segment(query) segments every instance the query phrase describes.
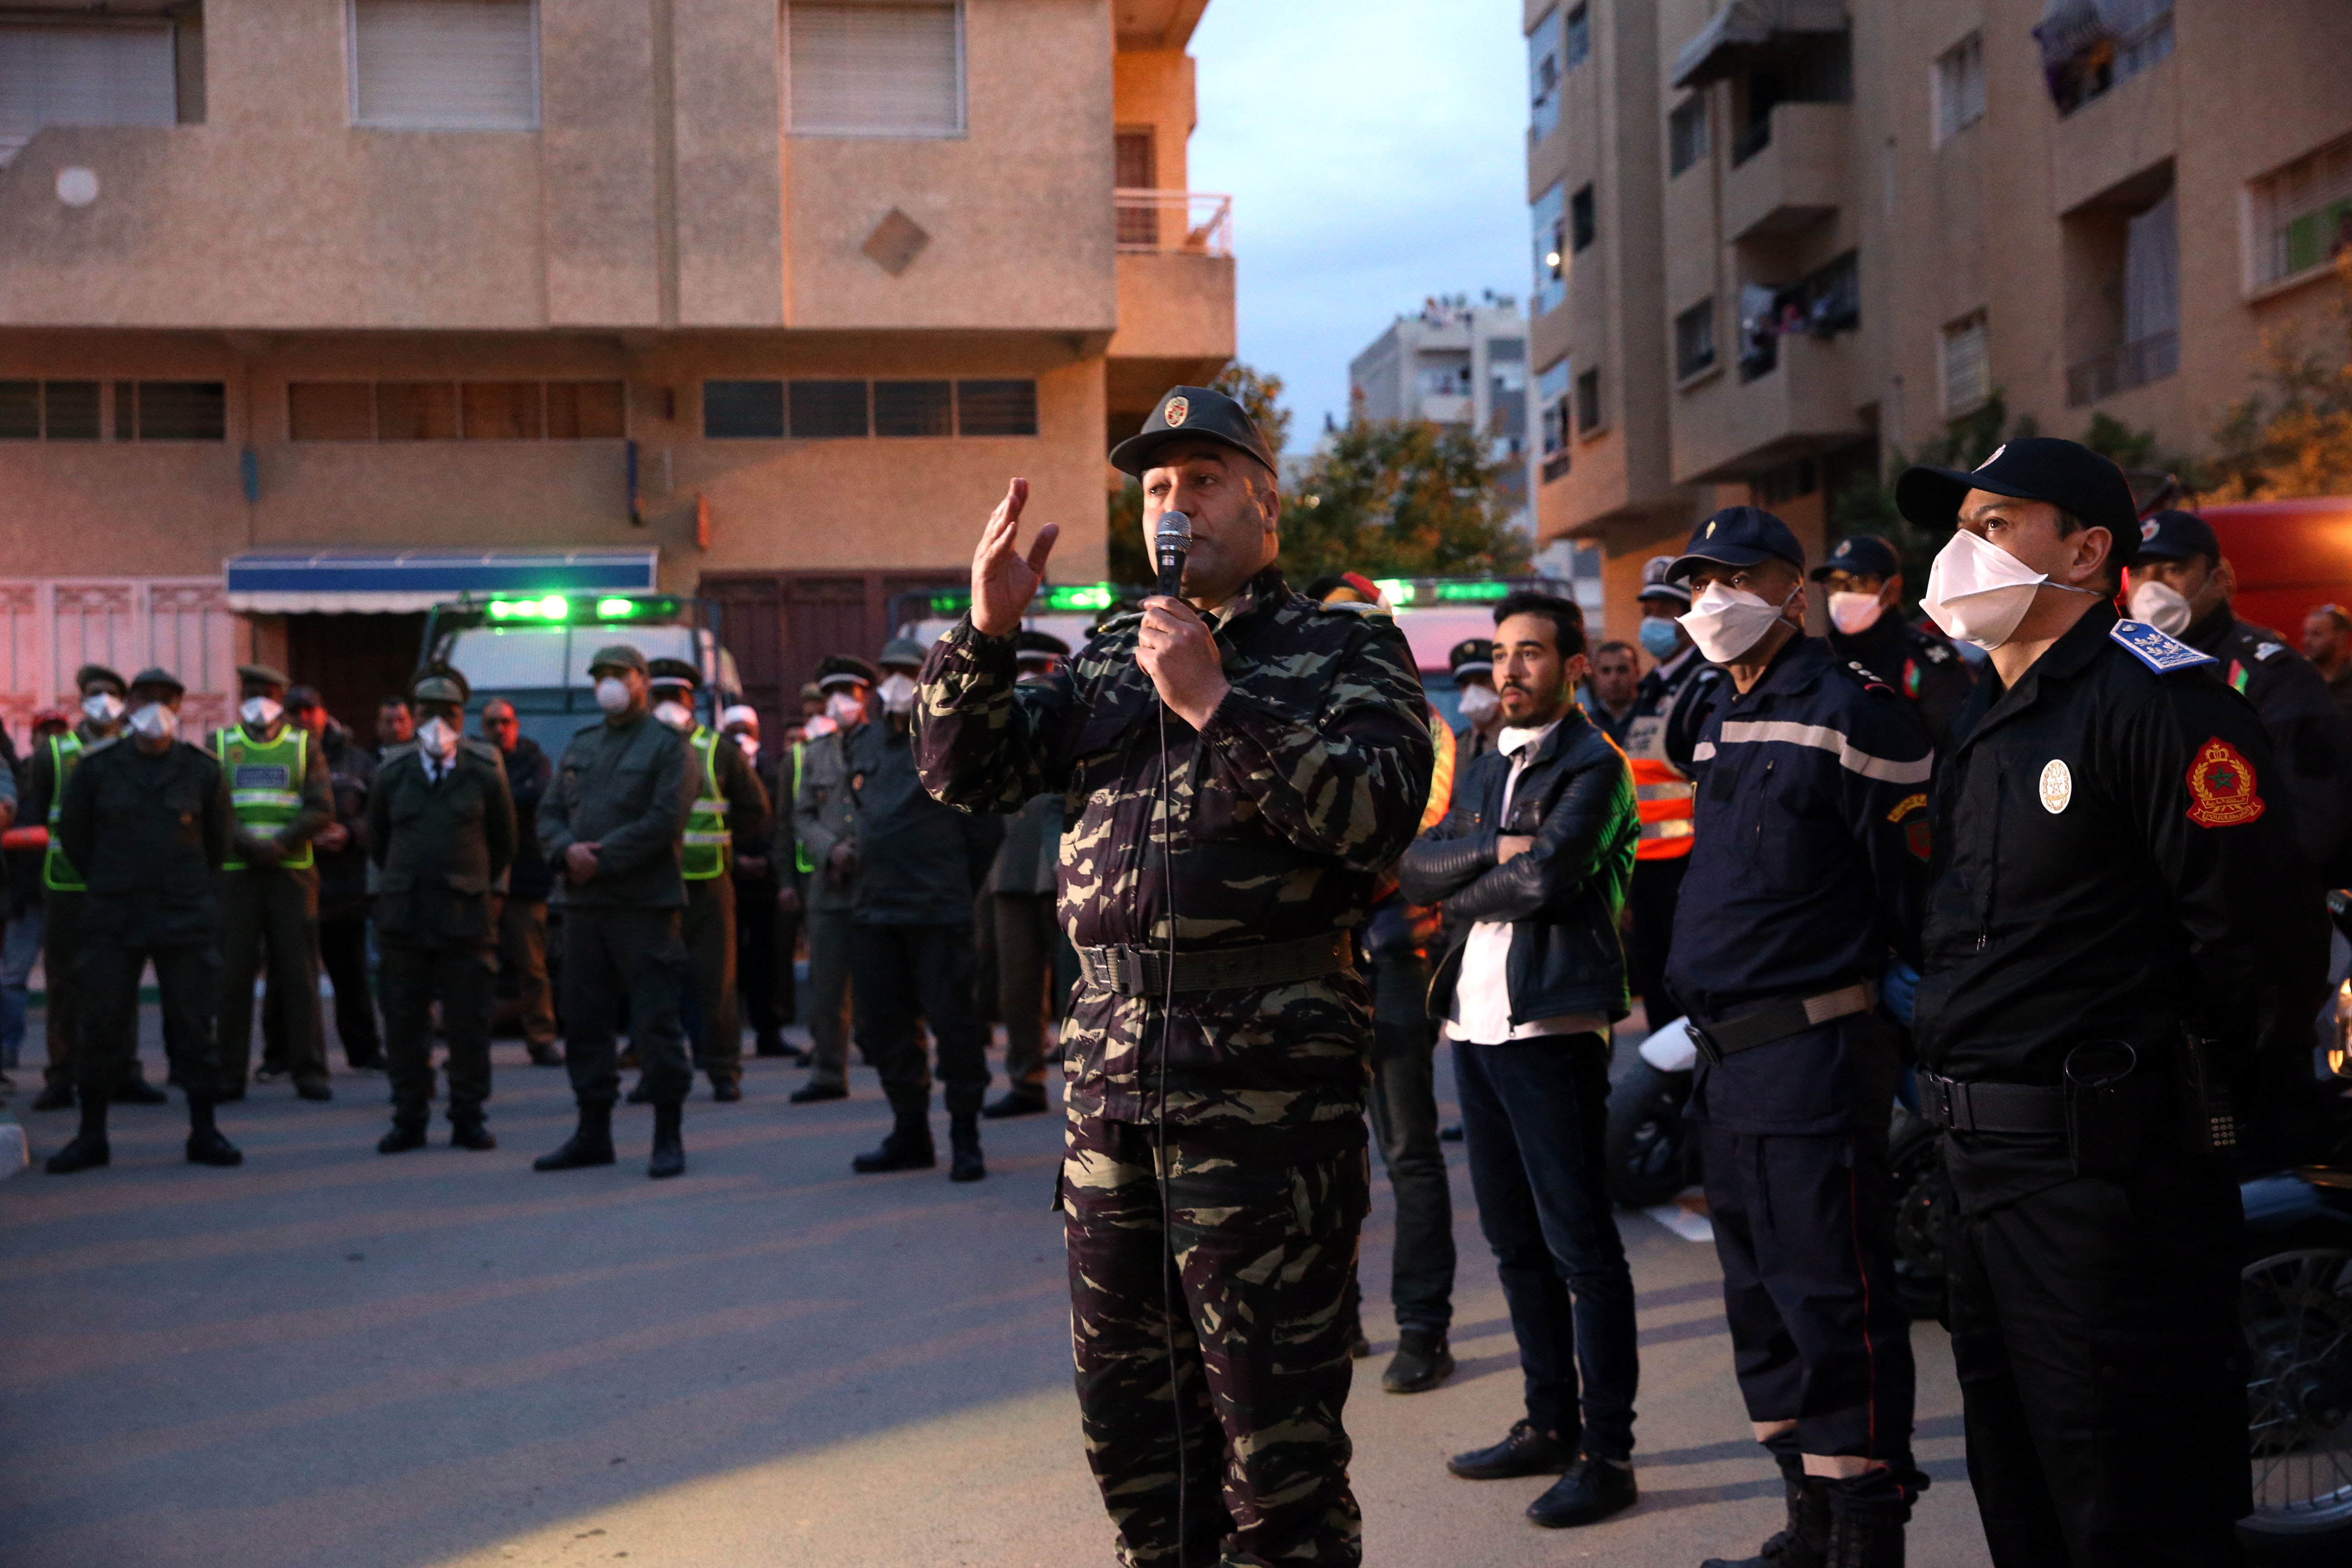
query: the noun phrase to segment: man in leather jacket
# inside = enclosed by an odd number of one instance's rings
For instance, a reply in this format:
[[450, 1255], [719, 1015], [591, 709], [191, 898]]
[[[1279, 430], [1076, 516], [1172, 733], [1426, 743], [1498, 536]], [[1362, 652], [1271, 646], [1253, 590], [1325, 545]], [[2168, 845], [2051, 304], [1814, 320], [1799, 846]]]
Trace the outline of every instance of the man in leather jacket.
[[1453, 1047], [1472, 1182], [1507, 1299], [1527, 1384], [1527, 1415], [1498, 1444], [1454, 1458], [1452, 1473], [1473, 1480], [1559, 1473], [1563, 1477], [1527, 1510], [1536, 1523], [1556, 1527], [1592, 1522], [1630, 1506], [1637, 1496], [1630, 1459], [1638, 1362], [1633, 1288], [1607, 1192], [1604, 1150], [1610, 1026], [1629, 1011], [1624, 962], [1615, 929], [1632, 872], [1639, 822], [1626, 760], [1570, 699], [1587, 666], [1581, 613], [1567, 601], [1523, 590], [1497, 605], [1494, 666], [1504, 722], [1496, 748], [1460, 774], [1448, 818], [1409, 848], [1400, 870], [1405, 895], [1418, 903], [1445, 900], [1453, 938], [1437, 968], [1430, 1003]]

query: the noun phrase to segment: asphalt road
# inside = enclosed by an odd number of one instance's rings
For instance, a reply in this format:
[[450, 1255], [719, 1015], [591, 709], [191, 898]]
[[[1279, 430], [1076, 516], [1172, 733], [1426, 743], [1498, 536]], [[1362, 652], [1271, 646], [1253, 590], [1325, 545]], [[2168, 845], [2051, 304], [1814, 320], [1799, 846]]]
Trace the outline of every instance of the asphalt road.
[[[688, 1107], [687, 1177], [656, 1184], [642, 1174], [651, 1113], [625, 1107], [616, 1168], [545, 1176], [529, 1168], [571, 1125], [565, 1079], [499, 1046], [492, 1153], [430, 1149], [380, 1158], [383, 1080], [339, 1075], [332, 1105], [299, 1103], [281, 1083], [223, 1114], [248, 1163], [231, 1172], [183, 1164], [181, 1108], [119, 1108], [111, 1170], [52, 1179], [37, 1163], [72, 1132], [72, 1114], [26, 1112], [36, 1168], [0, 1184], [0, 1552], [7, 1568], [256, 1568], [559, 1564], [1063, 1567], [1111, 1562], [1109, 1533], [1083, 1462], [1069, 1379], [1064, 1258], [1050, 1200], [1060, 1131], [1052, 1117], [988, 1126], [989, 1180], [953, 1187], [941, 1171], [860, 1178], [847, 1165], [887, 1124], [872, 1074], [859, 1069], [847, 1102], [790, 1107], [798, 1069], [755, 1062], [740, 1105]], [[1544, 1482], [1461, 1483], [1443, 1472], [1445, 1454], [1497, 1438], [1519, 1412], [1516, 1352], [1454, 1144], [1461, 1271], [1453, 1382], [1418, 1397], [1383, 1395], [1376, 1374], [1393, 1342], [1383, 1305], [1393, 1215], [1380, 1178], [1362, 1263], [1374, 1348], [1349, 1411], [1370, 1564], [1694, 1563], [1714, 1552], [1747, 1553], [1779, 1521], [1778, 1480], [1747, 1436], [1720, 1316], [1714, 1254], [1643, 1215], [1622, 1215], [1639, 1291], [1643, 1347], [1638, 1509], [1580, 1532], [1539, 1531], [1519, 1515]], [[1909, 1560], [1919, 1568], [1986, 1561], [1964, 1472], [1949, 1352], [1933, 1324], [1919, 1326], [1920, 1453], [1936, 1483], [1916, 1511]]]

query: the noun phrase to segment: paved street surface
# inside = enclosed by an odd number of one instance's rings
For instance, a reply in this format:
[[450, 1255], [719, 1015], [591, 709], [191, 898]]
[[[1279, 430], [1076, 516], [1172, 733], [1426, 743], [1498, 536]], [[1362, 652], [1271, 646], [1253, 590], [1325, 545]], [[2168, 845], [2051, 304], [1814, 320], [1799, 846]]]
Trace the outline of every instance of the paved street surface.
[[[32, 1169], [0, 1184], [0, 1560], [12, 1568], [243, 1568], [628, 1563], [634, 1568], [786, 1564], [1072, 1568], [1110, 1563], [1109, 1534], [1082, 1459], [1070, 1382], [1059, 1218], [1048, 1211], [1060, 1135], [1051, 1117], [988, 1126], [989, 1181], [957, 1188], [940, 1172], [854, 1177], [847, 1164], [887, 1123], [873, 1075], [860, 1069], [850, 1101], [798, 1109], [784, 1102], [799, 1069], [753, 1062], [740, 1105], [688, 1107], [687, 1177], [656, 1184], [643, 1175], [651, 1112], [623, 1108], [614, 1169], [540, 1176], [529, 1162], [563, 1138], [572, 1120], [564, 1078], [499, 1045], [493, 1153], [450, 1151], [437, 1117], [431, 1149], [380, 1158], [383, 1080], [338, 1074], [334, 1104], [302, 1104], [280, 1083], [223, 1114], [248, 1158], [240, 1171], [194, 1170], [181, 1162], [182, 1109], [118, 1108], [112, 1170], [58, 1179]], [[1446, 1454], [1498, 1437], [1518, 1413], [1517, 1356], [1454, 1144], [1462, 1257], [1453, 1383], [1420, 1397], [1384, 1395], [1376, 1378], [1393, 1341], [1383, 1307], [1392, 1215], [1379, 1175], [1363, 1266], [1374, 1352], [1349, 1407], [1370, 1564], [1695, 1563], [1712, 1552], [1748, 1552], [1777, 1521], [1779, 1484], [1747, 1435], [1733, 1385], [1712, 1253], [1642, 1215], [1622, 1215], [1641, 1296], [1640, 1507], [1583, 1532], [1541, 1532], [1519, 1515], [1544, 1482], [1461, 1483], [1442, 1471]], [[1909, 1559], [1918, 1568], [1981, 1563], [1948, 1350], [1933, 1324], [1919, 1327], [1921, 1455], [1936, 1483], [1916, 1513]], [[18, 1091], [37, 1163], [71, 1134], [72, 1113], [33, 1115]]]

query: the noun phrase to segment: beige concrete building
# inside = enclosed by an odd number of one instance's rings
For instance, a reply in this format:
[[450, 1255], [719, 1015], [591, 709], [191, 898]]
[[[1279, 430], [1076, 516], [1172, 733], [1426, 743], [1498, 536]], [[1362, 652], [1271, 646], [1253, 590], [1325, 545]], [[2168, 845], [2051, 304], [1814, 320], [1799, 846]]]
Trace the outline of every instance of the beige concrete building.
[[1612, 629], [1629, 624], [1641, 561], [1678, 542], [1695, 516], [1752, 495], [1821, 544], [1830, 494], [1998, 397], [2046, 433], [2078, 437], [2102, 411], [2180, 451], [2203, 447], [2228, 405], [2244, 395], [2262, 333], [2321, 315], [2331, 247], [2352, 242], [2352, 100], [2341, 85], [2352, 50], [2352, 5], [2321, 0], [1525, 0], [1531, 105], [1528, 164], [1536, 275], [1530, 353], [1537, 384], [1540, 533], [1600, 539], [1608, 552]]
[[[177, 662], [214, 710], [248, 647], [322, 685], [345, 714], [409, 667], [422, 604], [458, 584], [505, 587], [495, 556], [585, 552], [665, 588], [720, 597], [747, 688], [772, 705], [830, 648], [877, 644], [889, 592], [962, 577], [972, 532], [1013, 473], [1033, 479], [1032, 516], [1065, 523], [1056, 576], [1089, 582], [1102, 574], [1106, 433], [1139, 423], [1162, 385], [1213, 375], [1234, 350], [1230, 209], [1184, 188], [1194, 89], [1186, 44], [1207, 0], [16, 0], [0, 16], [0, 710], [12, 723], [58, 694], [79, 658]], [[404, 577], [383, 555], [428, 552], [439, 576]], [[268, 569], [234, 594], [224, 563], [244, 556]], [[344, 550], [386, 587], [357, 598]]]

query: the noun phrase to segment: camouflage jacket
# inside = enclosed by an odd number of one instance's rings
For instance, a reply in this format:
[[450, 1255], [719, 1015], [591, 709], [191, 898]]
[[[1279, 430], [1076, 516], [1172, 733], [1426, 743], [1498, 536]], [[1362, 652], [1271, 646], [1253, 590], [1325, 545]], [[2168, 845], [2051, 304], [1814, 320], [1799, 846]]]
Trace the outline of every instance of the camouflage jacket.
[[[1391, 620], [1320, 606], [1294, 593], [1270, 566], [1212, 616], [1231, 691], [1202, 731], [1163, 709], [1136, 658], [1137, 616], [1118, 616], [1052, 680], [1015, 686], [1014, 638], [982, 636], [966, 618], [932, 650], [923, 673], [916, 754], [925, 784], [939, 798], [971, 812], [1012, 813], [1042, 791], [1062, 797], [1057, 907], [1065, 929], [1078, 946], [1167, 945], [1171, 910], [1179, 951], [1233, 947], [1350, 931], [1364, 920], [1379, 872], [1395, 862], [1417, 829], [1433, 764], [1424, 698], [1406, 640]], [[1180, 995], [1169, 1020], [1160, 1001], [1081, 987], [1062, 1041], [1072, 1117], [1154, 1121], [1164, 1079], [1168, 1122], [1209, 1130], [1310, 1129], [1359, 1137], [1370, 1037], [1367, 988], [1351, 969], [1309, 982]]]

